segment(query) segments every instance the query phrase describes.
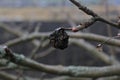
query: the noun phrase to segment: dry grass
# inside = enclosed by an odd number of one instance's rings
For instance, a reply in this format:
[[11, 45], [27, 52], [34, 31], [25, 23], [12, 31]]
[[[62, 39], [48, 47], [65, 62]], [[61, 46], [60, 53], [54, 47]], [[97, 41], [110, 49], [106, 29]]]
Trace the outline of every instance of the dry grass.
[[[68, 13], [70, 18], [71, 16], [71, 19], [75, 20], [79, 20], [86, 19], [89, 17], [87, 16], [82, 12], [80, 11], [75, 7], [56, 7], [42, 8], [28, 7], [26, 8], [0, 8], [0, 20], [43, 20], [41, 21], [48, 20], [46, 21], [55, 20], [65, 20], [67, 19], [67, 15]], [[89, 8], [91, 9], [100, 15], [102, 15], [104, 17], [103, 13], [104, 14], [105, 14], [105, 10], [104, 6], [100, 7], [102, 6], [90, 6]], [[116, 11], [120, 11], [120, 7], [117, 7], [117, 8], [113, 6], [111, 6], [109, 10], [111, 11], [109, 12], [112, 12], [116, 10]], [[118, 15], [112, 15], [111, 19], [112, 18], [114, 18], [112, 17], [116, 18], [114, 17]]]

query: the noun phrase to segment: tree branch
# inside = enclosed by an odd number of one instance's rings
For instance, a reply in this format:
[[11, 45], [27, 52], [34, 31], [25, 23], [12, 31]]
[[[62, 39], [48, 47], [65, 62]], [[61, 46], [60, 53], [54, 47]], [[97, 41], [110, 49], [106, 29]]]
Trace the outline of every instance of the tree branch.
[[[69, 33], [70, 37], [73, 38], [79, 38], [89, 40], [91, 41], [104, 42], [104, 41], [109, 40], [109, 41], [108, 41], [104, 44], [106, 44], [114, 46], [120, 47], [120, 41], [116, 39], [114, 39], [110, 37], [103, 36], [95, 34], [89, 33], [84, 33], [81, 32], [77, 33]], [[112, 39], [110, 40], [109, 39]]]
[[[41, 32], [37, 33], [33, 33], [26, 36], [22, 37], [12, 40], [9, 41], [3, 44], [4, 45], [6, 45], [10, 47], [11, 46], [24, 42], [30, 41], [34, 39], [39, 39], [43, 37], [45, 38], [49, 38], [48, 37], [51, 32], [48, 32], [44, 33]], [[81, 38], [93, 41], [102, 42], [103, 42], [109, 39], [111, 37], [107, 37], [99, 35], [88, 33], [81, 33], [83, 32], [77, 33], [70, 33], [72, 32], [68, 33], [69, 34], [71, 38]], [[112, 39], [108, 41], [104, 44], [106, 44], [114, 46], [120, 47], [120, 41], [116, 39]]]
[[94, 17], [95, 17], [99, 16], [91, 10], [84, 6], [78, 2], [74, 0], [70, 0], [71, 2], [81, 10], [85, 12], [85, 13]]
[[37, 62], [27, 58], [21, 55], [19, 55], [15, 53], [14, 53], [10, 50], [9, 49], [4, 47], [0, 47], [0, 56], [3, 58], [8, 59], [12, 62], [16, 64], [24, 66], [37, 70], [48, 73], [60, 75], [65, 75], [75, 77], [90, 77], [94, 78], [99, 77], [104, 77], [109, 76], [120, 75], [120, 65], [109, 66], [105, 67], [91, 67], [77, 66], [79, 67], [74, 66], [70, 66], [66, 67], [62, 66], [58, 65], [60, 66], [53, 66], [47, 65], [40, 63]]
[[102, 61], [108, 64], [120, 64], [118, 63], [120, 62], [115, 59], [110, 58], [106, 53], [98, 51], [95, 47], [86, 42], [82, 40], [71, 39], [71, 43], [72, 43], [88, 51], [89, 53], [90, 51], [90, 54], [96, 58], [98, 58]]
[[14, 76], [9, 74], [2, 71], [0, 71], [0, 78], [4, 79], [5, 80], [16, 80], [16, 77]]
[[[84, 80], [82, 79], [87, 80], [92, 80], [89, 78], [78, 78], [65, 76], [58, 77], [50, 78], [41, 79], [43, 78], [39, 79], [41, 78], [33, 78], [26, 76], [25, 75], [25, 79], [21, 77], [20, 78], [19, 80], [70, 80], [68, 79], [73, 80]], [[6, 80], [17, 80], [17, 77], [14, 75], [9, 74], [3, 71], [1, 71], [0, 74], [0, 78]]]
[[97, 14], [93, 11], [89, 9], [75, 0], [70, 0], [71, 2], [81, 10], [87, 14], [88, 15], [92, 16], [93, 18], [97, 18], [94, 20], [99, 21], [106, 23], [119, 29], [120, 29], [120, 26], [116, 23], [114, 23], [102, 18], [103, 17], [98, 16], [98, 14]]
[[13, 34], [17, 36], [18, 36], [18, 37], [23, 35], [23, 32], [18, 30], [17, 28], [13, 29], [15, 28], [11, 28], [6, 25], [2, 23], [0, 23], [0, 28], [2, 28], [8, 32]]

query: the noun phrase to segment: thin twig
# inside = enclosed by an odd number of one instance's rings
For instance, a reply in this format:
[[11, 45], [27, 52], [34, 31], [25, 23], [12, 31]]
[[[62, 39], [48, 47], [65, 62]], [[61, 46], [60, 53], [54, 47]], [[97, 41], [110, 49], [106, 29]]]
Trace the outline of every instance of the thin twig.
[[50, 47], [49, 49], [48, 47], [48, 49], [44, 51], [39, 53], [40, 54], [36, 54], [34, 58], [36, 59], [47, 56], [48, 55], [53, 51], [56, 49]]

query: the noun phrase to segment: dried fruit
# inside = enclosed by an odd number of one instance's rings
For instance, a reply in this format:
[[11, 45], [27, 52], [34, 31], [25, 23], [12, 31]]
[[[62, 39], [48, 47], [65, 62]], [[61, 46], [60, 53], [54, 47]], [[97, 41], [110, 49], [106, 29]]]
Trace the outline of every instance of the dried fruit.
[[64, 28], [60, 28], [56, 29], [52, 34], [51, 33], [49, 37], [50, 41], [50, 45], [58, 49], [61, 49], [62, 50], [68, 47], [68, 41], [69, 37], [67, 33], [65, 32]]

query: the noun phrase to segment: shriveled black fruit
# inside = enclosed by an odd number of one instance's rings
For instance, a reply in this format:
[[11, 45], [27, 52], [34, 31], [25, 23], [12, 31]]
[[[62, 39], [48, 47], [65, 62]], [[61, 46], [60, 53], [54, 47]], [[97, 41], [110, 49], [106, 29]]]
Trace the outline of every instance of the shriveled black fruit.
[[54, 47], [55, 48], [64, 50], [62, 49], [64, 49], [68, 47], [68, 42], [69, 36], [68, 35], [63, 28], [60, 28], [56, 29], [52, 34], [51, 33], [49, 37], [50, 41], [50, 45]]

